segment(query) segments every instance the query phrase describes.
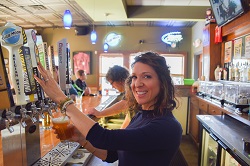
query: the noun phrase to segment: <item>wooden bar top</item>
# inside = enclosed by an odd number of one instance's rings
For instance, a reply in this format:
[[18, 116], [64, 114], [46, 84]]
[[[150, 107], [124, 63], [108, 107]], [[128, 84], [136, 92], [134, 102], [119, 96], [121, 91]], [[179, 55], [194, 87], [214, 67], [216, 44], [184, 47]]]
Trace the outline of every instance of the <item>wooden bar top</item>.
[[[41, 157], [45, 155], [47, 153], [61, 141], [55, 137], [57, 136], [54, 133], [53, 129], [45, 130], [41, 128], [42, 126], [40, 125], [40, 139], [41, 153]], [[82, 99], [82, 108], [83, 110], [86, 108], [92, 107], [96, 107], [100, 103], [108, 98], [108, 96], [83, 96]], [[4, 165], [3, 164], [2, 144], [2, 143], [0, 140], [0, 166]], [[0, 135], [1, 137], [1, 132]]]

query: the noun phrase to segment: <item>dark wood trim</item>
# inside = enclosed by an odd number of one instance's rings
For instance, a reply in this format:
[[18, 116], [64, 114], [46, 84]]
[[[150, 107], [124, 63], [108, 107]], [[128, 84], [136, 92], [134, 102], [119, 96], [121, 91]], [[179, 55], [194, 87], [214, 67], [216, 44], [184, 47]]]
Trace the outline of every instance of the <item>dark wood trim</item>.
[[250, 33], [250, 12], [249, 12], [242, 15], [236, 19], [222, 27], [222, 31], [223, 41], [229, 41], [239, 37], [247, 34]]

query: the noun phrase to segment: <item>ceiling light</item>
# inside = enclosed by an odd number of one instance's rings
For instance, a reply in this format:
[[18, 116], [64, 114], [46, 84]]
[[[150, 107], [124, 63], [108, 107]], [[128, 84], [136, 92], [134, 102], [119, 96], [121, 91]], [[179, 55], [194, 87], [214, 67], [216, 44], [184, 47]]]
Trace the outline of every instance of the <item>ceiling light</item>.
[[92, 44], [96, 44], [97, 36], [97, 34], [95, 30], [94, 29], [94, 24], [93, 27], [93, 31], [91, 33], [91, 37], [90, 35]]
[[64, 28], [66, 29], [70, 29], [70, 28], [72, 25], [72, 16], [70, 10], [65, 10], [64, 14], [63, 19]]
[[103, 48], [104, 48], [104, 52], [107, 52], [109, 47], [110, 46], [106, 43], [104, 43]]

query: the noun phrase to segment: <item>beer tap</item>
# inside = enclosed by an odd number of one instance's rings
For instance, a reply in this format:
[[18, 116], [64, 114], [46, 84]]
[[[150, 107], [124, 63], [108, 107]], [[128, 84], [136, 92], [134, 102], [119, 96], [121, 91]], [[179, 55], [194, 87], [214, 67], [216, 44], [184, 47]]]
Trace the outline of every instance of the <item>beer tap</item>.
[[23, 107], [21, 106], [20, 112], [21, 114], [21, 118], [20, 123], [23, 128], [25, 128], [27, 125], [25, 121], [28, 119], [31, 119], [32, 123], [35, 123], [37, 121], [35, 119], [31, 118], [32, 117], [27, 114], [27, 110]]
[[34, 102], [31, 102], [30, 108], [31, 112], [31, 119], [34, 119], [32, 120], [37, 121], [36, 116], [37, 115], [41, 115], [39, 111], [38, 110], [38, 109], [35, 104]]
[[5, 123], [6, 127], [10, 133], [14, 132], [14, 129], [11, 125], [11, 123], [15, 116], [15, 113], [7, 109], [6, 112], [6, 118]]

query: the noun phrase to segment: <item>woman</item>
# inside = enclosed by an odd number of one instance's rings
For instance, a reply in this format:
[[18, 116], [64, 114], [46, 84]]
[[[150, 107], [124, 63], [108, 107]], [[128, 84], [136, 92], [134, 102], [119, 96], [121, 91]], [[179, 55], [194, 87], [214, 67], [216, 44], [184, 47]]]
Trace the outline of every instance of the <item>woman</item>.
[[[132, 119], [130, 123], [126, 129], [109, 130], [105, 129], [82, 113], [72, 104], [67, 104], [67, 106], [62, 108], [71, 119], [75, 126], [69, 126], [75, 128], [75, 134], [72, 140], [77, 141], [96, 156], [107, 162], [113, 162], [118, 160], [120, 166], [139, 166], [137, 165], [150, 166], [155, 165], [160, 166], [164, 166], [168, 165], [179, 147], [182, 135], [182, 129], [180, 124], [175, 118], [172, 113], [172, 110], [176, 107], [174, 87], [170, 74], [169, 68], [166, 64], [165, 58], [160, 56], [156, 53], [152, 52], [148, 52], [138, 55], [132, 65], [131, 83], [130, 85], [131, 91], [126, 92], [128, 99], [127, 99], [129, 107], [139, 111]], [[63, 102], [68, 101], [65, 95], [58, 87], [56, 83], [52, 80], [50, 75], [39, 64], [39, 69], [45, 81], [35, 77], [44, 89], [44, 90], [52, 100], [62, 105]]]
[[[124, 119], [122, 126], [121, 124], [121, 128], [126, 128], [129, 123], [131, 119], [130, 117], [130, 113], [127, 113], [126, 110], [128, 110], [127, 102], [126, 101], [124, 97], [123, 99], [111, 106], [101, 111], [99, 111], [94, 108], [90, 108], [85, 110], [85, 113], [89, 114], [94, 115], [98, 118], [106, 117], [111, 116], [124, 112], [126, 113], [125, 120]], [[129, 72], [127, 68], [121, 66], [115, 65], [113, 67], [109, 68], [109, 69], [106, 75], [106, 80], [110, 83], [113, 88], [117, 89], [120, 93], [124, 93], [125, 91], [125, 81], [128, 77], [129, 76]]]

